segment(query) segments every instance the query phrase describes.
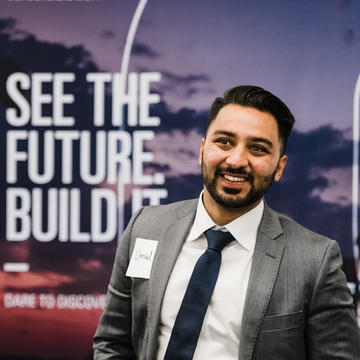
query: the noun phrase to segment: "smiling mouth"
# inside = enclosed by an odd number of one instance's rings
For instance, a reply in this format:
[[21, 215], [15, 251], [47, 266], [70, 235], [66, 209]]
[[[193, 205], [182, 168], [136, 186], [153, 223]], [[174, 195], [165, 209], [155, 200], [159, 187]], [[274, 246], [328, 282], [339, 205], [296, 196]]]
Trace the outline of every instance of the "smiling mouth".
[[237, 176], [233, 176], [225, 174], [222, 176], [227, 180], [233, 182], [245, 182], [247, 179], [245, 177]]

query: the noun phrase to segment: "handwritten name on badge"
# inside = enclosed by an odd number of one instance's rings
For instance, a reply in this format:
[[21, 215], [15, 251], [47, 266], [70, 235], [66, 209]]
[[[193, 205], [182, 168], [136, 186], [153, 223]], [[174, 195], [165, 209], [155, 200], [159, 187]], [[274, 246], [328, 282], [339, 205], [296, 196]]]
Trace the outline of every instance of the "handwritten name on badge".
[[155, 255], [158, 241], [154, 240], [140, 238], [136, 238], [135, 244], [128, 268], [125, 276], [131, 277], [135, 277], [149, 279], [151, 271], [152, 265]]

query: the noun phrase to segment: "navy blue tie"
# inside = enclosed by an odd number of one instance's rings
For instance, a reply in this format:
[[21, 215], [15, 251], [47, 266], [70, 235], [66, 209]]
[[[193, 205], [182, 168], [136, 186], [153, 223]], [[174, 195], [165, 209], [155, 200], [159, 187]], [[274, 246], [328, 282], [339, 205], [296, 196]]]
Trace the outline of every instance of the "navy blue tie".
[[221, 263], [221, 252], [225, 246], [234, 240], [233, 236], [228, 232], [208, 230], [204, 233], [208, 242], [208, 247], [198, 260], [195, 266], [186, 291], [174, 324], [168, 346], [165, 355], [164, 360], [191, 360], [194, 354], [204, 318], [217, 280]]

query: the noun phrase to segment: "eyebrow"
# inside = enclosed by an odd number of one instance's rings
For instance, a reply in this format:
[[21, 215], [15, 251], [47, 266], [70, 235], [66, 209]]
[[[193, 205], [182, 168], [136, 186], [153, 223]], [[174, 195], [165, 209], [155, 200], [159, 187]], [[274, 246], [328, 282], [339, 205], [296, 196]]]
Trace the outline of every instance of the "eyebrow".
[[266, 144], [270, 147], [273, 147], [273, 143], [269, 140], [265, 138], [259, 137], [255, 137], [250, 139], [255, 142], [261, 142]]
[[236, 137], [235, 133], [229, 131], [223, 130], [217, 130], [212, 134], [215, 135], [224, 135], [232, 137]]
[[[270, 147], [273, 147], [273, 143], [269, 140], [267, 138], [259, 137], [253, 137], [249, 139], [254, 142], [260, 142], [266, 144]], [[235, 138], [236, 137], [235, 133], [229, 131], [223, 130], [217, 130], [212, 134], [215, 135], [224, 135]]]

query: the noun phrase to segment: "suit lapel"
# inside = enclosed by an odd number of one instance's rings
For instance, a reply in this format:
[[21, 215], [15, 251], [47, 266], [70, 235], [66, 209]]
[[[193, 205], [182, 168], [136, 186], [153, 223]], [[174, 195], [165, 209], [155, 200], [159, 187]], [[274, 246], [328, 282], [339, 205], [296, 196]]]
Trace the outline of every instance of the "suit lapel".
[[193, 223], [196, 209], [197, 201], [195, 200], [188, 208], [171, 221], [169, 222], [167, 230], [163, 239], [160, 239], [155, 257], [149, 282], [148, 299], [147, 298], [148, 308], [149, 343], [147, 354], [147, 359], [155, 359], [158, 336], [158, 332], [162, 302], [168, 281], [173, 268], [184, 241]]
[[276, 213], [265, 204], [264, 213], [259, 228], [254, 253], [245, 303], [241, 328], [240, 346], [239, 357], [240, 360], [251, 359], [254, 347], [262, 321], [268, 305], [272, 291], [278, 271], [284, 248], [283, 238], [280, 236], [283, 232], [279, 219]]

